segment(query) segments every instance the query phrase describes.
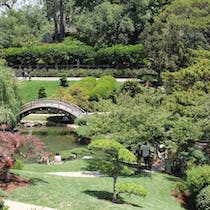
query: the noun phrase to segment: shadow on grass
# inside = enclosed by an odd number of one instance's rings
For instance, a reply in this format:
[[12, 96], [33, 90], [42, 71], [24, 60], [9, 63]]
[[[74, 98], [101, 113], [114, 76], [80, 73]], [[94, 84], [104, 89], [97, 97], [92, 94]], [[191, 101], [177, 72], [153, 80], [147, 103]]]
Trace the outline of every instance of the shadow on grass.
[[[112, 202], [112, 193], [105, 191], [99, 191], [87, 190], [85, 191], [84, 192], [84, 193], [97, 198], [101, 200], [103, 200], [107, 201]], [[130, 205], [134, 207], [137, 207], [142, 208], [142, 206], [139, 206], [139, 205], [124, 201], [121, 197], [119, 197], [117, 202], [113, 203], [114, 204], [125, 204]]]
[[42, 180], [44, 179], [36, 178], [32, 178], [30, 179], [32, 183], [32, 185], [37, 185], [39, 183], [44, 183], [48, 184], [49, 182]]

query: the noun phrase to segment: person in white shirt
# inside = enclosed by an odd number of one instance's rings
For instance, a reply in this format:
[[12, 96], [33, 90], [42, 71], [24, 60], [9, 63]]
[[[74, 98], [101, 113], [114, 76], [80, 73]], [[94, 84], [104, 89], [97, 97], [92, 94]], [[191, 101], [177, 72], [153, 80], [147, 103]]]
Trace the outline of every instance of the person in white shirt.
[[141, 146], [141, 154], [144, 159], [145, 165], [147, 169], [151, 169], [150, 160], [150, 148], [147, 144], [147, 142], [145, 142], [144, 145]]
[[55, 153], [57, 154], [54, 156], [54, 162], [53, 160], [54, 164], [61, 164], [62, 163], [62, 159], [60, 154], [59, 153]]

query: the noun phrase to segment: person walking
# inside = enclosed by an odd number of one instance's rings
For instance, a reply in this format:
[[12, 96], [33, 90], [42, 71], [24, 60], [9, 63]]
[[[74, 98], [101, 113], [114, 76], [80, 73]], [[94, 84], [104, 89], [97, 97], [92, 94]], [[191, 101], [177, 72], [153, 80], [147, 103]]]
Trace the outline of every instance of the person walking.
[[146, 169], [150, 169], [149, 170], [151, 169], [150, 159], [150, 155], [151, 151], [150, 153], [150, 148], [147, 143], [146, 141], [141, 147], [141, 152], [142, 156], [144, 159], [144, 161]]
[[135, 152], [136, 159], [138, 168], [140, 168], [141, 164], [141, 159], [142, 155], [141, 150], [141, 145], [138, 145], [138, 146]]

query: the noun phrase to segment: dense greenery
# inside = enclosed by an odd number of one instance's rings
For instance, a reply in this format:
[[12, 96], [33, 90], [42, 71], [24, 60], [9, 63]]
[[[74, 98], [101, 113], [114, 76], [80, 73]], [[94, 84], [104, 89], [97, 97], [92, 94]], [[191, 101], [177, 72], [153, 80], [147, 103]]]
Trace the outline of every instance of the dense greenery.
[[[6, 8], [0, 17], [0, 44], [3, 48], [14, 47], [23, 47], [6, 51], [6, 58], [9, 65], [39, 65], [47, 67], [47, 65], [55, 68], [59, 65], [65, 65], [65, 69], [69, 65], [74, 65], [78, 66], [82, 64], [89, 65], [95, 64], [100, 65], [108, 64], [118, 68], [131, 68], [146, 64], [158, 73], [158, 83], [161, 84], [161, 73], [166, 70], [175, 71], [190, 65], [189, 56], [189, 49], [204, 49], [209, 50], [209, 9], [210, 5], [208, 0], [185, 0], [163, 0], [159, 1], [153, 0], [144, 0], [146, 1], [133, 0], [128, 2], [124, 1], [98, 1], [94, 2], [90, 1], [70, 0], [66, 1], [60, 0], [49, 1], [45, 0], [40, 7], [24, 6], [18, 9], [13, 5], [14, 1], [4, 0], [0, 6]], [[44, 44], [39, 42], [60, 42], [64, 40], [63, 44]], [[67, 36], [78, 40], [70, 43], [68, 38], [65, 42]]]
[[198, 210], [206, 210], [210, 209], [210, 185], [207, 186], [201, 190], [199, 194], [197, 196], [196, 202], [196, 206]]
[[19, 110], [20, 104], [20, 98], [18, 94], [17, 85], [15, 79], [15, 77], [11, 70], [0, 64], [0, 125], [5, 124], [9, 125], [9, 126], [13, 127], [16, 125], [17, 119], [17, 114]]
[[67, 38], [65, 41], [59, 44], [43, 44], [39, 46], [33, 46], [25, 48], [10, 48], [3, 50], [3, 56], [7, 62], [8, 65], [17, 68], [20, 66], [25, 67], [37, 68], [35, 67], [38, 66], [48, 68], [67, 68], [68, 66], [75, 65], [78, 69], [80, 65], [105, 65], [112, 66], [116, 68], [138, 68], [146, 63], [146, 56], [143, 49], [143, 45], [115, 45], [111, 47], [107, 48], [102, 48], [98, 51], [87, 45], [79, 41], [72, 39]]

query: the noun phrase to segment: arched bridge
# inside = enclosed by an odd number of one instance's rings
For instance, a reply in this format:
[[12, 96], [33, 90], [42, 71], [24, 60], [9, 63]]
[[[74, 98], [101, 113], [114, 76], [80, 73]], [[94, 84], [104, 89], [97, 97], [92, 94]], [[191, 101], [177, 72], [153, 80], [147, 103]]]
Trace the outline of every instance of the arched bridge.
[[59, 100], [47, 99], [39, 99], [34, 101], [33, 101], [22, 106], [19, 115], [19, 119], [21, 119], [26, 116], [39, 110], [46, 110], [49, 112], [57, 111], [58, 113], [62, 113], [68, 115], [70, 115], [73, 119], [76, 118], [83, 117], [87, 116], [87, 112], [84, 111], [84, 110], [77, 106], [68, 102], [63, 101]]

